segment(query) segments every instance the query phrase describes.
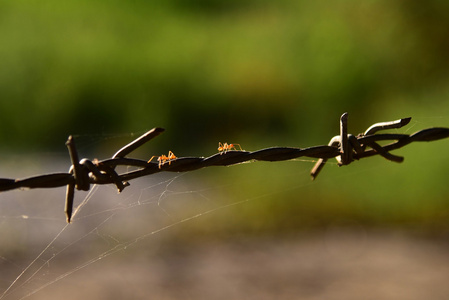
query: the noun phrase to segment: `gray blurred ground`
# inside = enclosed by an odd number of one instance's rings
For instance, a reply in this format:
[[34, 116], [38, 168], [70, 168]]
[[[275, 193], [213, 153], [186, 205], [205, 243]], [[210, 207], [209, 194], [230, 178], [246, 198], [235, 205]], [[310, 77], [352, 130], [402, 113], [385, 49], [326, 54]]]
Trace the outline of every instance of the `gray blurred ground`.
[[449, 248], [447, 244], [426, 239], [412, 237], [406, 233], [351, 231], [332, 230], [325, 232], [279, 238], [251, 238], [237, 241], [203, 242], [182, 245], [169, 249], [160, 248], [149, 252], [141, 246], [110, 261], [98, 262], [33, 295], [31, 299], [307, 299], [449, 299], [449, 287], [447, 280], [449, 273]]

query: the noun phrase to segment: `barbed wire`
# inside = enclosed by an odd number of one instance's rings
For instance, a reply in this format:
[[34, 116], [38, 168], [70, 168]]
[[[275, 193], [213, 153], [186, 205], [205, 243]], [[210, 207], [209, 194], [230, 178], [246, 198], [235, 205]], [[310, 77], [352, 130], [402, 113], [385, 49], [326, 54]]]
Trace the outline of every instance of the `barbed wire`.
[[[0, 191], [5, 191], [22, 188], [51, 188], [67, 186], [65, 209], [66, 218], [68, 223], [71, 221], [75, 189], [89, 191], [92, 184], [115, 184], [119, 192], [129, 185], [129, 181], [140, 177], [164, 171], [171, 172], [186, 172], [212, 166], [226, 166], [251, 161], [283, 161], [303, 157], [319, 158], [311, 172], [312, 179], [316, 178], [329, 158], [336, 158], [339, 166], [347, 165], [354, 161], [363, 158], [379, 155], [391, 161], [402, 162], [404, 157], [391, 154], [390, 151], [401, 148], [413, 142], [424, 141], [433, 141], [449, 137], [449, 128], [431, 128], [422, 130], [410, 135], [394, 133], [375, 134], [381, 130], [400, 128], [408, 124], [412, 118], [406, 118], [388, 122], [377, 123], [368, 128], [365, 132], [355, 136], [347, 133], [347, 127], [348, 114], [344, 113], [340, 119], [340, 135], [333, 137], [328, 145], [324, 145], [305, 148], [283, 147], [271, 147], [255, 151], [233, 150], [232, 144], [220, 148], [220, 152], [208, 157], [177, 157], [172, 154], [168, 156], [160, 156], [157, 162], [148, 161], [125, 157], [130, 153], [163, 132], [164, 128], [154, 128], [125, 146], [113, 155], [111, 159], [99, 160], [79, 159], [75, 144], [74, 138], [70, 135], [66, 143], [72, 163], [68, 173], [57, 173], [47, 174], [21, 179], [14, 179], [0, 178]], [[136, 169], [119, 174], [115, 169], [119, 166], [133, 167]], [[389, 144], [381, 146], [378, 142], [383, 141], [395, 141]]]

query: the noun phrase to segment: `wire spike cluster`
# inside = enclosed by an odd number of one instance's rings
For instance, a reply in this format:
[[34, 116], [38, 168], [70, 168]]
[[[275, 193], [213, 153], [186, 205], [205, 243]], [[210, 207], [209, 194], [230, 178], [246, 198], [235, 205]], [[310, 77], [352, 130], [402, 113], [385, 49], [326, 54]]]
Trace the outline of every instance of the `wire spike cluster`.
[[[349, 164], [355, 160], [376, 155], [379, 155], [393, 162], [402, 162], [404, 158], [390, 153], [390, 151], [401, 148], [413, 142], [424, 141], [433, 141], [449, 137], [449, 128], [431, 128], [422, 130], [410, 135], [405, 134], [391, 133], [375, 134], [381, 130], [401, 128], [409, 123], [412, 118], [405, 118], [389, 122], [376, 123], [368, 128], [365, 132], [355, 136], [348, 133], [347, 126], [348, 114], [344, 113], [340, 119], [340, 135], [333, 137], [327, 145], [317, 146], [306, 148], [282, 147], [272, 147], [251, 152], [243, 150], [231, 150], [220, 152], [208, 157], [176, 157], [165, 162], [152, 162], [126, 157], [130, 153], [163, 132], [163, 128], [154, 128], [125, 146], [115, 153], [112, 158], [99, 161], [86, 159], [79, 160], [74, 138], [70, 135], [66, 143], [72, 163], [68, 173], [53, 173], [21, 179], [14, 179], [0, 178], [0, 191], [5, 191], [22, 188], [50, 188], [67, 186], [65, 209], [67, 223], [71, 222], [75, 189], [89, 191], [92, 184], [115, 184], [119, 192], [129, 185], [130, 180], [163, 171], [174, 172], [186, 172], [212, 166], [226, 166], [249, 161], [281, 161], [304, 157], [319, 158], [311, 172], [312, 179], [316, 178], [329, 158], [335, 158], [340, 166]], [[133, 170], [118, 174], [115, 169], [120, 165], [136, 168]], [[393, 141], [392, 143], [382, 146], [378, 143], [382, 141]]]

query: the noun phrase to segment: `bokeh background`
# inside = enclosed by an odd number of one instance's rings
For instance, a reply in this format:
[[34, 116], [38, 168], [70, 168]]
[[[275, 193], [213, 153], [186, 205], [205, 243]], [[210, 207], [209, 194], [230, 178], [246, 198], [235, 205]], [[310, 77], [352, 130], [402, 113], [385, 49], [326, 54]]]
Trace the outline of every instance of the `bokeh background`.
[[[338, 121], [342, 112], [349, 112], [349, 130], [356, 135], [374, 123], [412, 116], [411, 125], [397, 131], [410, 133], [433, 126], [449, 127], [449, 2], [438, 0], [422, 2], [398, 1], [276, 1], [168, 0], [158, 4], [147, 1], [0, 1], [0, 127], [1, 177], [24, 177], [43, 172], [66, 171], [69, 161], [64, 142], [71, 133], [79, 140], [81, 156], [107, 158], [121, 146], [152, 127], [164, 127], [167, 132], [133, 154], [140, 159], [172, 151], [178, 156], [207, 156], [215, 153], [218, 142], [240, 143], [244, 149], [254, 150], [276, 145], [302, 147], [325, 144], [339, 132]], [[394, 153], [406, 157], [404, 164], [396, 164], [377, 157], [340, 168], [330, 163], [312, 185], [307, 175], [314, 162], [251, 163], [233, 167], [203, 170], [181, 178], [188, 182], [186, 190], [196, 191], [212, 187], [215, 192], [207, 197], [222, 205], [255, 198], [256, 200], [224, 209], [191, 223], [173, 234], [174, 249], [184, 242], [263, 236], [274, 243], [279, 235], [325, 236], [342, 226], [351, 233], [381, 229], [389, 234], [398, 230], [412, 236], [432, 240], [432, 244], [446, 241], [449, 225], [447, 140], [430, 143], [412, 144]], [[8, 199], [64, 197], [61, 192], [9, 192], [0, 195], [6, 204]], [[10, 245], [1, 256], [17, 262], [28, 253], [26, 249]], [[3, 205], [3, 232], [12, 228], [11, 217], [22, 213]], [[62, 223], [65, 217], [55, 212], [53, 217]], [[4, 287], [14, 279], [12, 275], [3, 282]], [[203, 203], [196, 212], [211, 208]], [[39, 208], [33, 206], [33, 214], [39, 215]], [[385, 242], [381, 233], [375, 241]], [[192, 215], [184, 212], [181, 219]], [[28, 209], [24, 201], [20, 209]]]

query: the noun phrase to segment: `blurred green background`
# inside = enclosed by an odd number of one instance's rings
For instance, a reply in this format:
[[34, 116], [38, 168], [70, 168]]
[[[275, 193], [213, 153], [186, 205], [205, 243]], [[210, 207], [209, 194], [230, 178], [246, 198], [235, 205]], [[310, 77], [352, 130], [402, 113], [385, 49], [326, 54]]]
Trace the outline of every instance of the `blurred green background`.
[[[148, 157], [172, 151], [178, 156], [207, 156], [215, 153], [218, 142], [240, 143], [244, 149], [254, 150], [277, 145], [303, 147], [324, 144], [338, 132], [338, 119], [343, 112], [349, 112], [349, 130], [355, 134], [364, 131], [372, 123], [412, 116], [409, 133], [432, 126], [449, 127], [449, 2], [440, 0], [421, 2], [399, 1], [341, 1], [169, 0], [156, 3], [149, 1], [0, 1], [0, 113], [0, 150], [4, 153], [56, 153], [66, 158], [64, 142], [69, 134], [94, 140], [80, 150], [83, 156], [104, 158], [132, 139], [130, 133], [138, 135], [155, 126], [165, 127], [167, 131], [135, 155]], [[313, 162], [257, 163], [226, 169], [201, 170], [191, 178], [214, 185], [218, 182], [231, 184], [229, 195], [246, 194], [248, 198], [271, 190], [284, 191], [235, 209], [232, 215], [237, 226], [227, 229], [232, 232], [246, 229], [256, 231], [307, 228], [339, 220], [389, 226], [415, 226], [436, 232], [446, 230], [449, 211], [447, 178], [449, 167], [446, 151], [448, 140], [429, 144], [411, 145], [394, 153], [407, 157], [402, 166], [379, 158], [358, 162], [344, 168], [326, 167], [316, 183], [309, 185], [308, 172]], [[286, 188], [304, 186], [290, 192]]]

